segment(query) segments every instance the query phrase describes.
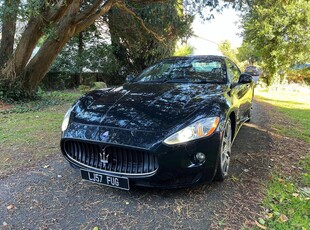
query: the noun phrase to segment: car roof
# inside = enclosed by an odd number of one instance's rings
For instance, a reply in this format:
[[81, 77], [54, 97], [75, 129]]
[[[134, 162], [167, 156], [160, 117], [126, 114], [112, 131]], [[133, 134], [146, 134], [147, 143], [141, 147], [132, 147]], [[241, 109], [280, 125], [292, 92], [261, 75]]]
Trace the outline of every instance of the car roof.
[[199, 59], [219, 59], [224, 60], [225, 56], [215, 55], [190, 55], [186, 56], [179, 56], [169, 57], [162, 60], [182, 60]]

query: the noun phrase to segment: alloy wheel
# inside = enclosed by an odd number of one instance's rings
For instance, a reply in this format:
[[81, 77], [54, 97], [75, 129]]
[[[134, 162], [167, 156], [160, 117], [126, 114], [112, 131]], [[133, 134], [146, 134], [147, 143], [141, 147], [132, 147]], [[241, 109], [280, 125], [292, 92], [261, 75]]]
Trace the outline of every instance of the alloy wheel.
[[225, 177], [227, 176], [230, 162], [231, 153], [231, 149], [232, 141], [231, 142], [232, 137], [231, 122], [229, 118], [228, 121], [227, 121], [223, 135], [223, 138], [221, 146], [220, 161], [221, 172], [223, 177]]

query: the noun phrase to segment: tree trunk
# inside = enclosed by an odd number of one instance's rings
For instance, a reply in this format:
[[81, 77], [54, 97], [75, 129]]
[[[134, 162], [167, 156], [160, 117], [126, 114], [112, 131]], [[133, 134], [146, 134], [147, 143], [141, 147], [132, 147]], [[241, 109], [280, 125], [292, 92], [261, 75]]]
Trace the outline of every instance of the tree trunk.
[[[14, 53], [6, 63], [0, 67], [0, 91], [5, 93], [16, 92], [20, 95], [31, 96], [47, 72], [59, 53], [71, 37], [81, 32], [94, 22], [99, 17], [107, 13], [118, 0], [95, 0], [93, 4], [88, 5], [84, 8], [80, 8], [84, 0], [62, 0], [60, 1], [54, 1], [53, 6], [45, 5], [46, 1], [42, 2], [42, 10], [39, 14], [29, 20], [26, 28], [16, 48]], [[31, 60], [31, 56], [39, 40], [44, 35], [43, 31], [50, 25], [54, 26], [55, 33], [48, 38], [40, 48], [36, 54]]]
[[20, 0], [6, 0], [4, 4], [5, 12], [3, 13], [2, 20], [2, 37], [0, 47], [0, 66], [3, 66], [13, 53], [14, 47], [14, 40], [16, 29], [16, 24], [18, 7]]
[[[47, 23], [51, 23], [58, 20], [65, 14], [68, 7], [67, 5], [61, 5], [58, 10], [50, 9], [43, 10], [41, 14], [34, 17], [30, 18], [18, 44], [13, 54], [7, 62], [1, 66], [2, 68], [0, 74], [0, 82], [2, 86], [8, 89], [17, 87], [16, 85], [17, 81], [21, 81], [23, 77], [24, 70], [39, 40], [43, 35], [43, 30]], [[68, 0], [68, 4], [71, 2]]]
[[78, 85], [80, 85], [83, 69], [83, 57], [84, 47], [83, 36], [83, 32], [80, 32], [78, 35], [78, 57], [79, 73], [77, 75], [77, 79], [76, 79], [78, 83]]
[[29, 22], [27, 27], [24, 32], [18, 45], [12, 57], [7, 61], [6, 66], [2, 70], [0, 75], [0, 79], [6, 80], [10, 82], [10, 84], [14, 84], [17, 76], [20, 76], [23, 70], [30, 58], [34, 49], [35, 49], [38, 40], [42, 37], [43, 33], [42, 29], [43, 27], [43, 22], [44, 21], [32, 18]]
[[22, 87], [26, 94], [31, 94], [37, 87], [48, 71], [54, 60], [55, 60], [59, 53], [68, 41], [74, 34], [76, 27], [74, 23], [74, 16], [79, 11], [80, 3], [76, 0], [70, 7], [66, 16], [62, 20], [59, 24], [56, 34], [57, 37], [53, 36], [46, 40], [38, 52], [30, 61], [26, 67], [24, 73], [24, 77], [22, 83]]
[[[76, 35], [81, 32], [81, 27], [84, 28], [83, 25], [79, 24], [80, 22], [75, 21], [75, 15], [77, 15], [80, 9], [80, 1], [74, 1], [69, 7], [68, 12], [64, 18], [60, 21], [57, 27], [56, 37], [53, 37], [44, 42], [44, 43], [38, 52], [31, 60], [27, 65], [24, 72], [24, 77], [22, 83], [22, 88], [26, 94], [31, 95], [35, 90], [44, 77], [48, 71], [50, 67], [60, 52], [71, 37]], [[110, 9], [115, 1], [107, 1], [110, 3], [106, 5], [107, 6], [102, 8], [100, 14], [106, 14]], [[95, 16], [91, 19], [95, 21]], [[89, 24], [89, 21], [85, 22]], [[100, 16], [98, 13], [98, 17]]]

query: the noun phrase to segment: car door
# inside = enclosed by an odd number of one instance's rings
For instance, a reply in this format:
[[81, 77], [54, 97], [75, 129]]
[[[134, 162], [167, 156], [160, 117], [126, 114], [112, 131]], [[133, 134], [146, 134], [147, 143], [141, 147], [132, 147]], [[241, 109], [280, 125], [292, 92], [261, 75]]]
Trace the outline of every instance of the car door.
[[248, 97], [247, 93], [249, 89], [249, 85], [247, 84], [240, 84], [238, 83], [241, 73], [239, 69], [231, 60], [227, 59], [226, 60], [227, 70], [227, 74], [231, 84], [231, 95], [233, 98], [233, 102], [234, 106], [238, 108], [238, 115], [237, 119], [241, 120], [242, 121], [246, 119], [247, 119], [248, 105]]

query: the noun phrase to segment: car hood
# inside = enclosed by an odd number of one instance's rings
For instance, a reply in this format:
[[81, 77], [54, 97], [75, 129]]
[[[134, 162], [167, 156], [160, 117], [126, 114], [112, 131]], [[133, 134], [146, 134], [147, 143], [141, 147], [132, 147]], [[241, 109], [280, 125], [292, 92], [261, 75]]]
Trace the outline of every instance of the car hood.
[[104, 90], [96, 90], [86, 95], [79, 100], [74, 107], [73, 111], [72, 120], [78, 123], [126, 129], [134, 130], [157, 131], [164, 131], [183, 123], [200, 109], [204, 110], [206, 114], [218, 114], [217, 108], [210, 105], [214, 98], [223, 92], [224, 85], [206, 84], [202, 85], [196, 84], [139, 84], [127, 84], [121, 87]]

